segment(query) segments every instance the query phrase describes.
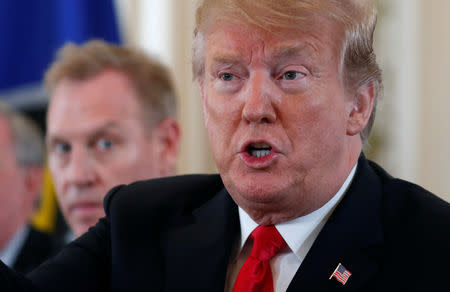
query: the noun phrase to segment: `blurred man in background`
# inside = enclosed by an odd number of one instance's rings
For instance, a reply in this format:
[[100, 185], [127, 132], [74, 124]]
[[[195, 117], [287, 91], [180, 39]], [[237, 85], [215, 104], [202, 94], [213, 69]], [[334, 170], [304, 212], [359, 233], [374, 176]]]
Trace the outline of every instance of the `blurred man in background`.
[[41, 191], [44, 160], [44, 140], [40, 129], [30, 120], [11, 109], [5, 103], [0, 103], [0, 259], [17, 271], [27, 273], [36, 267], [53, 253], [54, 247], [51, 236], [37, 230], [28, 224]]
[[176, 97], [167, 69], [137, 50], [109, 44], [99, 41], [92, 41], [80, 46], [69, 44], [61, 49], [57, 58], [46, 73], [45, 83], [50, 99], [47, 117], [47, 141], [49, 164], [58, 198], [63, 214], [75, 236], [79, 236], [105, 215], [103, 208], [103, 199], [109, 189], [116, 185], [129, 183], [133, 181], [174, 174], [180, 134], [179, 126], [176, 120]]

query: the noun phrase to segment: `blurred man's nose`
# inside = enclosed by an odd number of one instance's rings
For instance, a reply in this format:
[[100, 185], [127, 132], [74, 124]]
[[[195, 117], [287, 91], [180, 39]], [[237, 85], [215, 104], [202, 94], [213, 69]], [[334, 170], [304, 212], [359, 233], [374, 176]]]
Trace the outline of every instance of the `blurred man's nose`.
[[250, 76], [246, 86], [247, 87], [244, 93], [245, 102], [242, 114], [243, 119], [250, 123], [272, 123], [276, 121], [277, 117], [273, 102], [276, 92], [271, 80], [261, 71]]
[[82, 147], [73, 147], [71, 154], [70, 161], [68, 166], [66, 170], [66, 181], [72, 185], [79, 187], [87, 187], [91, 186], [95, 183], [96, 177], [96, 164], [94, 160], [90, 155], [88, 150]]

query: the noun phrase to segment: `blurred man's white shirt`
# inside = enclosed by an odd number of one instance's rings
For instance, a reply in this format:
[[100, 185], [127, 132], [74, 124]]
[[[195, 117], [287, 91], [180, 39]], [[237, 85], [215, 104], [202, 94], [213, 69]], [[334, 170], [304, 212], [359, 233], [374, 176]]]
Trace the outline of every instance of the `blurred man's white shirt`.
[[24, 244], [26, 239], [29, 232], [29, 226], [25, 225], [18, 229], [14, 235], [10, 240], [3, 250], [0, 251], [0, 260], [8, 266], [12, 267], [14, 264]]

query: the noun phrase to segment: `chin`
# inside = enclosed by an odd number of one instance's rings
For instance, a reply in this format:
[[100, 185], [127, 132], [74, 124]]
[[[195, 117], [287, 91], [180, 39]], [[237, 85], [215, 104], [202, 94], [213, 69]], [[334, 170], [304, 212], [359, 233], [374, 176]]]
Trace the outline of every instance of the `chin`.
[[93, 223], [87, 222], [85, 222], [81, 224], [76, 224], [78, 225], [74, 228], [73, 229], [73, 233], [78, 237], [87, 232], [90, 227], [95, 225], [95, 223], [91, 222]]
[[241, 177], [237, 179], [231, 179], [227, 182], [223, 181], [233, 198], [237, 199], [238, 201], [243, 200], [250, 202], [265, 204], [266, 203], [272, 203], [281, 200], [286, 193], [287, 193], [280, 183], [275, 180], [269, 179], [255, 179]]

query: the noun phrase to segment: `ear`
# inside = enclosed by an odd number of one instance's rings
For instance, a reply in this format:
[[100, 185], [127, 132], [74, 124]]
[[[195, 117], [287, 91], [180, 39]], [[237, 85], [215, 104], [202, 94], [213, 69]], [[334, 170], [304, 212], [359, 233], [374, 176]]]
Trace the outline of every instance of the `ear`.
[[174, 175], [175, 171], [179, 147], [180, 141], [180, 127], [178, 123], [175, 119], [171, 118], [167, 118], [160, 123], [153, 131], [153, 138], [155, 143], [157, 143], [159, 159], [159, 175], [164, 176]]
[[347, 135], [352, 136], [357, 135], [364, 129], [367, 124], [371, 114], [374, 105], [375, 91], [375, 87], [374, 82], [368, 82], [360, 87], [357, 91], [353, 99], [349, 103], [348, 108], [348, 112]]
[[24, 207], [27, 211], [30, 216], [34, 210], [35, 204], [41, 194], [41, 190], [43, 183], [43, 168], [39, 166], [29, 166], [24, 169], [24, 186], [25, 196], [23, 202]]

